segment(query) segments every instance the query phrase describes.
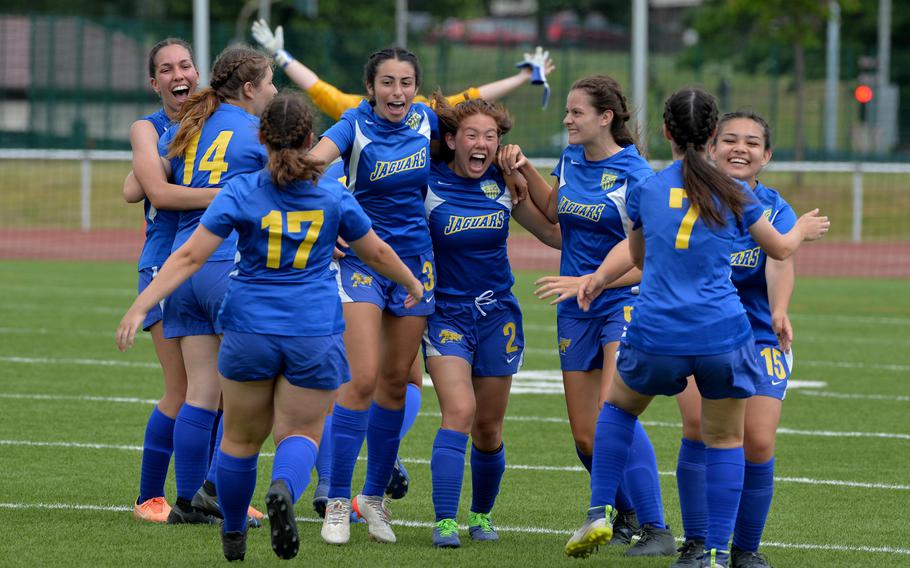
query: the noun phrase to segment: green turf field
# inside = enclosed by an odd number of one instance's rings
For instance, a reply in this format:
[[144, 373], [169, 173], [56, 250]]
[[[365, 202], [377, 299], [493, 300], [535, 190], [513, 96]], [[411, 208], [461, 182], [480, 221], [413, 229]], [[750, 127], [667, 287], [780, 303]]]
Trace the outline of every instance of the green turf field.
[[[124, 355], [114, 347], [113, 330], [134, 295], [134, 264], [4, 262], [0, 263], [0, 528], [0, 566], [193, 566], [223, 563], [217, 528], [153, 526], [132, 521], [130, 510], [138, 488], [139, 454], [146, 419], [162, 385], [148, 338]], [[906, 281], [801, 279], [791, 309], [796, 332], [794, 381], [812, 381], [814, 386], [790, 389], [778, 442], [776, 495], [762, 548], [777, 567], [910, 566], [910, 477], [910, 382], [910, 306]], [[528, 350], [525, 370], [539, 373], [517, 377], [505, 428], [509, 467], [494, 514], [502, 539], [496, 545], [475, 545], [463, 534], [463, 549], [438, 551], [430, 546], [432, 513], [428, 459], [439, 416], [433, 390], [425, 387], [422, 414], [400, 451], [412, 476], [412, 493], [392, 507], [399, 544], [382, 546], [368, 541], [365, 526], [353, 526], [351, 544], [335, 548], [322, 543], [306, 493], [298, 506], [302, 543], [297, 563], [340, 566], [513, 566], [597, 565], [667, 567], [670, 559], [626, 560], [617, 549], [602, 550], [587, 562], [568, 559], [561, 553], [564, 542], [582, 520], [588, 497], [587, 477], [576, 460], [556, 376], [554, 311], [531, 297], [533, 273], [520, 274], [517, 292], [524, 306]], [[643, 417], [657, 452], [668, 520], [678, 536], [680, 523], [673, 470], [681, 430], [674, 402], [658, 399]], [[265, 528], [251, 533], [246, 565], [277, 564]], [[261, 506], [271, 467], [271, 444], [264, 447], [255, 502]], [[461, 522], [465, 522], [471, 488], [465, 487]], [[167, 490], [174, 495], [172, 475]]]

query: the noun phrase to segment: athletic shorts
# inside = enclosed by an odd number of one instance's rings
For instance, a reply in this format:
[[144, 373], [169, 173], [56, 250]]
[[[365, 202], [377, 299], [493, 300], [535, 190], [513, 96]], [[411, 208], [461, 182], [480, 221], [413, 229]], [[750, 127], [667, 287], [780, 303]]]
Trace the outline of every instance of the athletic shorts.
[[672, 355], [657, 355], [644, 352], [622, 341], [616, 367], [623, 381], [632, 389], [642, 394], [652, 396], [659, 395], [674, 396], [686, 388], [688, 376], [693, 375], [702, 397], [709, 399], [738, 398], [747, 398], [755, 394], [755, 384], [764, 374], [757, 363], [754, 343], [750, 341], [734, 351], [715, 355], [680, 356]]
[[558, 349], [562, 371], [587, 371], [603, 368], [603, 346], [611, 342], [619, 341], [626, 325], [631, 320], [632, 306], [622, 306], [606, 316], [591, 318], [577, 318], [565, 316], [557, 316]]
[[435, 305], [434, 291], [435, 287], [435, 267], [432, 251], [421, 255], [405, 257], [401, 260], [409, 267], [414, 276], [424, 283], [424, 299], [415, 307], [408, 309], [403, 306], [407, 294], [406, 289], [391, 280], [380, 275], [358, 258], [350, 255], [342, 258], [333, 264], [333, 269], [337, 268], [335, 274], [342, 303], [362, 302], [374, 304], [398, 317], [409, 316], [427, 316], [433, 313]]
[[783, 353], [777, 345], [764, 344], [758, 343], [755, 347], [757, 355], [757, 359], [760, 372], [755, 385], [755, 395], [765, 396], [781, 400], [785, 398], [792, 370], [793, 360], [792, 348], [790, 353]]
[[455, 300], [437, 299], [436, 310], [427, 320], [427, 329], [424, 335], [423, 345], [425, 357], [442, 356], [457, 356], [471, 364], [473, 376], [483, 377], [510, 376], [517, 373], [523, 362], [524, 340], [520, 305], [512, 293], [503, 293], [500, 297], [487, 296], [482, 299]]
[[[148, 331], [155, 324], [163, 320], [163, 309], [164, 301], [162, 300], [151, 309], [146, 316], [142, 326], [143, 331]], [[157, 274], [159, 268], [157, 265], [139, 270], [138, 275], [138, 280], [137, 293], [141, 294]]]
[[291, 384], [299, 387], [326, 390], [335, 390], [342, 384], [350, 380], [350, 372], [341, 333], [324, 336], [286, 336], [246, 333], [225, 329], [218, 356], [218, 368], [221, 375], [228, 379], [241, 382], [270, 380], [282, 374]]
[[164, 302], [164, 337], [169, 338], [199, 335], [213, 335], [223, 333], [218, 319], [223, 299], [227, 291], [231, 272], [236, 267], [233, 260], [206, 262], [199, 270], [172, 293]]

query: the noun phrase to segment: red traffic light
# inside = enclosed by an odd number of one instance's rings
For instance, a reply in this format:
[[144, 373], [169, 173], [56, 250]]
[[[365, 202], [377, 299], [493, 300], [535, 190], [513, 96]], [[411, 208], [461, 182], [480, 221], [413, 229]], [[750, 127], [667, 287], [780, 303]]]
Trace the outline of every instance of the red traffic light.
[[854, 91], [854, 96], [857, 101], [862, 104], [868, 103], [872, 101], [874, 97], [874, 93], [873, 89], [869, 85], [861, 84], [856, 87]]

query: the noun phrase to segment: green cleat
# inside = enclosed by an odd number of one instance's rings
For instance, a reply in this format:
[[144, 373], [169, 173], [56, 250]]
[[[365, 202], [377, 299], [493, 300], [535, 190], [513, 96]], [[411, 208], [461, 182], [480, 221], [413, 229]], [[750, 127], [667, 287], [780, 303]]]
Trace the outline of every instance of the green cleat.
[[458, 527], [457, 523], [454, 519], [448, 518], [436, 522], [433, 532], [432, 541], [435, 548], [459, 548], [461, 545], [458, 533]]
[[498, 541], [498, 535], [494, 527], [489, 513], [479, 513], [471, 512], [469, 515], [469, 532], [473, 541]]
[[611, 506], [605, 506], [603, 512], [604, 516], [598, 516], [600, 507], [589, 510], [589, 515], [585, 522], [572, 536], [566, 544], [564, 550], [566, 555], [577, 558], [584, 558], [589, 556], [601, 546], [608, 543], [612, 537], [612, 518], [614, 511]]

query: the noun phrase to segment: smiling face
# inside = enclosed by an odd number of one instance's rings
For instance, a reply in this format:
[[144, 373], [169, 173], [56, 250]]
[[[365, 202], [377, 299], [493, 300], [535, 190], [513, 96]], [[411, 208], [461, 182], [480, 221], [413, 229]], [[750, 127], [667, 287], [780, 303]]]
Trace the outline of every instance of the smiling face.
[[375, 99], [374, 111], [381, 117], [392, 122], [399, 122], [407, 116], [417, 89], [417, 83], [415, 70], [412, 63], [395, 59], [386, 59], [377, 65], [375, 78], [372, 84], [366, 84], [369, 95]]
[[735, 118], [722, 123], [715, 141], [709, 145], [709, 151], [712, 158], [721, 172], [743, 181], [754, 187], [756, 182], [756, 177], [760, 171], [771, 159], [771, 149], [767, 148], [763, 128], [756, 122], [748, 118]]
[[609, 133], [610, 124], [613, 118], [613, 112], [609, 110], [601, 113], [591, 104], [590, 95], [581, 89], [574, 89], [568, 93], [566, 105], [566, 112], [563, 122], [568, 134], [568, 143], [574, 145], [586, 145], [597, 141], [603, 134], [605, 129]]
[[159, 94], [166, 112], [170, 117], [174, 118], [190, 94], [195, 91], [198, 85], [199, 75], [194, 65], [190, 54], [186, 48], [177, 44], [172, 44], [161, 48], [155, 56], [154, 62], [155, 68], [154, 75], [150, 80], [151, 87]]
[[454, 158], [450, 165], [451, 170], [461, 177], [475, 179], [482, 177], [494, 160], [500, 141], [496, 120], [487, 114], [477, 113], [468, 116], [461, 120], [457, 132], [453, 135], [447, 132], [446, 139], [447, 146], [454, 151]]

